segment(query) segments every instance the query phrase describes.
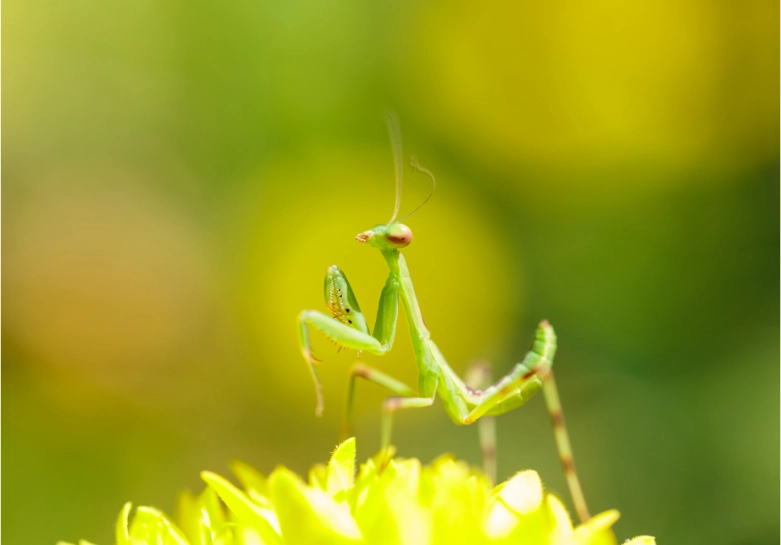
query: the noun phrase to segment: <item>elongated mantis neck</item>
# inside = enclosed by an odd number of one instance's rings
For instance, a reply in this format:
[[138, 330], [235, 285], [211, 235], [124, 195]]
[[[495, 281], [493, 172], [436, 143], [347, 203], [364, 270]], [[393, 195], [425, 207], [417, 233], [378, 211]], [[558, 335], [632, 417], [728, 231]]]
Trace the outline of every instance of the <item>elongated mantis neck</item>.
[[401, 300], [408, 320], [410, 331], [414, 344], [421, 342], [425, 339], [430, 339], [430, 334], [424, 322], [407, 266], [406, 261], [402, 254], [398, 250], [394, 249], [393, 250], [383, 251], [383, 255], [389, 267], [391, 276], [395, 277], [399, 284]]
[[399, 260], [401, 257], [401, 253], [396, 249], [391, 249], [387, 250], [380, 250], [387, 263], [389, 267], [391, 273], [399, 273]]

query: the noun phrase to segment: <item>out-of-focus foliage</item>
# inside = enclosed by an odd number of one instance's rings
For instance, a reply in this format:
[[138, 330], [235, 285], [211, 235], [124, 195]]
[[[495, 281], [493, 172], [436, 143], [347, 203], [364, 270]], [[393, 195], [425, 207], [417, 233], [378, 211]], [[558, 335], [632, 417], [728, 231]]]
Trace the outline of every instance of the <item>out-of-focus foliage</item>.
[[[558, 331], [557, 380], [585, 493], [593, 509], [621, 506], [618, 534], [649, 527], [663, 543], [777, 544], [779, 532], [779, 244], [778, 5], [770, 2], [603, 0], [579, 4], [509, 1], [463, 4], [431, 2], [127, 0], [50, 2], [33, 0], [3, 5], [3, 470], [3, 537], [10, 543], [52, 543], [61, 538], [110, 542], [113, 511], [129, 498], [172, 510], [170, 491], [196, 484], [197, 470], [240, 456], [267, 473], [279, 459], [301, 474], [337, 437], [346, 390], [346, 370], [356, 357], [317, 338], [327, 413], [314, 419], [314, 394], [297, 346], [295, 317], [302, 308], [322, 308], [322, 276], [333, 262], [346, 271], [367, 316], [373, 316], [386, 271], [380, 256], [352, 240], [355, 234], [389, 218], [393, 207], [393, 164], [381, 113], [390, 106], [400, 115], [405, 146], [438, 176], [437, 194], [408, 221], [416, 236], [406, 255], [427, 324], [454, 369], [462, 374], [470, 362], [487, 358], [499, 377], [524, 355], [538, 320], [548, 318]], [[497, 420], [500, 478], [534, 466], [554, 493], [567, 490], [541, 399]], [[443, 451], [478, 464], [477, 430], [453, 426], [438, 405], [401, 413], [393, 435], [401, 456], [431, 461]], [[380, 389], [359, 385], [356, 435], [371, 452], [379, 443]], [[407, 383], [416, 384], [413, 354], [402, 323], [390, 356], [361, 358]], [[407, 172], [402, 214], [423, 200], [428, 189], [425, 177]]]
[[[235, 461], [231, 467], [245, 489], [240, 489], [219, 475], [209, 472], [201, 473], [209, 487], [197, 496], [187, 493], [180, 495], [175, 523], [158, 510], [148, 507], [139, 507], [130, 520], [131, 503], [125, 505], [117, 519], [115, 541], [116, 545], [264, 545], [281, 545], [287, 543], [402, 545], [446, 544], [617, 545], [611, 527], [620, 515], [614, 510], [604, 512], [574, 528], [565, 508], [556, 496], [544, 492], [538, 474], [530, 470], [521, 472], [492, 489], [484, 475], [445, 455], [425, 468], [418, 459], [388, 459], [389, 452], [381, 452], [361, 466], [356, 475], [354, 437], [337, 446], [328, 464], [312, 467], [308, 483], [283, 466], [277, 467], [267, 478], [246, 463]], [[653, 537], [641, 536], [625, 543], [629, 545], [656, 545]]]

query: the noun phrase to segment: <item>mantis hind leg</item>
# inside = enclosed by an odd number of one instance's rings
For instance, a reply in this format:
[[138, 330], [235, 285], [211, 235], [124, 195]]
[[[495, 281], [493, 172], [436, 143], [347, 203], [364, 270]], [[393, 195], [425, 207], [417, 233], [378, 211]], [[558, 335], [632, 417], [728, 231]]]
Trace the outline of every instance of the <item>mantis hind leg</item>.
[[[494, 418], [487, 415], [477, 421], [478, 427], [478, 433], [483, 463], [484, 472], [489, 479], [492, 485], [496, 483], [497, 473], [497, 459], [496, 424]], [[468, 368], [465, 381], [468, 386], [475, 390], [480, 390], [489, 386], [492, 380], [492, 375], [490, 363], [483, 361], [473, 364]]]
[[[537, 375], [541, 378], [543, 395], [552, 424], [557, 448], [562, 466], [575, 509], [581, 522], [585, 522], [590, 519], [590, 516], [582, 489], [575, 467], [573, 454], [554, 378], [552, 369], [548, 368]], [[519, 393], [510, 393], [484, 414], [488, 417], [505, 413], [525, 403], [529, 397]]]
[[575, 508], [579, 518], [583, 522], [589, 520], [590, 516], [575, 467], [574, 460], [567, 430], [565, 424], [562, 410], [552, 370], [550, 370], [543, 377], [543, 393], [554, 430], [554, 434], [560, 458]]
[[572, 451], [551, 367], [556, 345], [555, 332], [545, 320], [538, 328], [532, 348], [522, 362], [518, 364], [504, 377], [484, 390], [471, 393], [472, 410], [461, 422], [465, 424], [470, 424], [487, 415], [499, 415], [526, 403], [538, 389], [542, 388], [547, 408], [552, 421], [555, 439], [559, 455], [575, 509], [580, 520], [584, 522], [589, 520], [590, 516], [575, 468]]

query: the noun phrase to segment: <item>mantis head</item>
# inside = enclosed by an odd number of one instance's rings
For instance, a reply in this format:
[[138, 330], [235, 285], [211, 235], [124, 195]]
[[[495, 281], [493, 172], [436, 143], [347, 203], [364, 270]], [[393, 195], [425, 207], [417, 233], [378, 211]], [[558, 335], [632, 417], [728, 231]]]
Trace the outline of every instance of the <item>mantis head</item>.
[[369, 245], [377, 248], [384, 252], [399, 249], [408, 246], [411, 242], [413, 237], [411, 229], [406, 225], [399, 223], [393, 223], [388, 225], [378, 225], [371, 229], [358, 234], [356, 238], [359, 242], [368, 243]]

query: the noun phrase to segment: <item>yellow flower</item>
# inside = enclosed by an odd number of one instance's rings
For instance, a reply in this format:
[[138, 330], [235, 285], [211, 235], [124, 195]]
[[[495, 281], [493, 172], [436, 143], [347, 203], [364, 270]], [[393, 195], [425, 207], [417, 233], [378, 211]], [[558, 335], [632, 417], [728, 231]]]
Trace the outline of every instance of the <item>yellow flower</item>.
[[[614, 510], [607, 511], [574, 528], [562, 501], [544, 490], [538, 474], [531, 470], [521, 472], [494, 488], [483, 474], [448, 456], [441, 457], [425, 468], [418, 460], [393, 458], [382, 471], [381, 456], [377, 455], [355, 470], [355, 439], [349, 439], [337, 447], [328, 464], [315, 466], [305, 481], [284, 467], [278, 467], [267, 478], [246, 463], [233, 461], [231, 468], [242, 488], [213, 473], [203, 471], [202, 476], [208, 486], [200, 495], [181, 494], [178, 503], [176, 524], [162, 513], [149, 507], [139, 507], [130, 521], [131, 504], [126, 504], [120, 514], [116, 528], [116, 545], [286, 545], [311, 544], [432, 545], [444, 544], [613, 545], [617, 543], [611, 528], [620, 515]], [[626, 543], [633, 545], [656, 545], [653, 537], [640, 536]]]

